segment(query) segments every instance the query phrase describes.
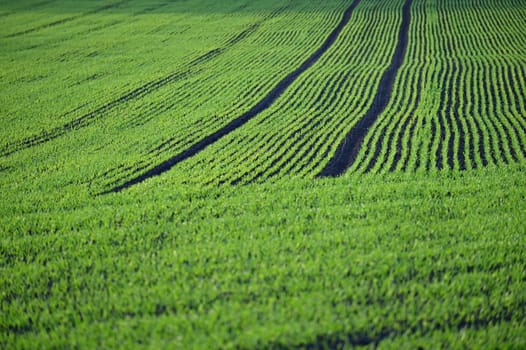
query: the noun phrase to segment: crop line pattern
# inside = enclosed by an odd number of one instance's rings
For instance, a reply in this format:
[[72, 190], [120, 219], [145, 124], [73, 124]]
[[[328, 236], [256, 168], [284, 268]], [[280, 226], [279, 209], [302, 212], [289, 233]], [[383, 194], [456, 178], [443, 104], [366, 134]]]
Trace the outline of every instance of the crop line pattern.
[[[523, 161], [526, 155], [525, 142], [526, 132], [524, 115], [524, 75], [521, 57], [526, 53], [519, 43], [525, 42], [516, 23], [512, 24], [514, 12], [496, 1], [481, 7], [476, 4], [455, 3], [444, 1], [430, 1], [428, 5], [423, 2], [415, 3], [412, 9], [410, 36], [405, 62], [395, 80], [391, 100], [382, 114], [365, 137], [350, 172], [357, 173], [375, 173], [405, 171], [417, 171], [464, 170]], [[425, 19], [429, 12], [437, 15]], [[407, 93], [413, 96], [409, 99], [405, 98]], [[464, 16], [469, 11], [473, 16]]]
[[319, 48], [312, 54], [295, 70], [289, 74], [276, 85], [267, 95], [248, 111], [211, 135], [205, 137], [187, 149], [171, 158], [161, 163], [144, 173], [129, 180], [122, 184], [100, 194], [106, 194], [112, 192], [118, 192], [130, 187], [152, 177], [157, 176], [169, 170], [177, 164], [193, 156], [229, 133], [245, 124], [245, 123], [271, 106], [298, 77], [315, 63], [333, 44], [350, 19], [353, 11], [361, 0], [354, 0], [352, 4], [346, 9], [339, 23]]
[[[225, 51], [254, 33], [266, 18], [251, 25], [247, 28], [226, 41], [225, 46], [211, 50], [189, 62], [187, 68], [173, 72], [156, 80], [151, 81], [136, 88], [107, 103], [102, 106], [58, 127], [24, 139], [10, 143], [4, 146], [1, 156], [8, 156], [14, 153], [55, 139], [70, 131], [85, 127], [91, 125], [95, 120], [124, 103], [136, 99], [143, 97], [169, 84], [189, 77], [195, 74], [198, 66], [215, 58], [225, 52]], [[76, 108], [66, 114], [71, 114], [80, 108]]]
[[[236, 96], [227, 97], [226, 109], [218, 115], [214, 114], [210, 117], [202, 118], [187, 118], [179, 114], [176, 119], [170, 120], [170, 128], [178, 131], [167, 139], [161, 137], [158, 144], [149, 150], [139, 150], [143, 155], [130, 160], [124, 159], [121, 164], [102, 174], [94, 177], [89, 183], [90, 188], [98, 187], [102, 190], [93, 190], [92, 193], [98, 193], [105, 189], [116, 187], [126, 179], [131, 177], [161, 160], [166, 158], [165, 154], [175, 154], [185, 149], [201, 138], [209, 135], [211, 130], [217, 130], [224, 125], [241, 110], [247, 109], [252, 105], [251, 101], [255, 102], [276, 83], [269, 79], [260, 80], [257, 85], [253, 86], [253, 78], [248, 81], [241, 81], [232, 77], [230, 72], [243, 72], [256, 68], [261, 64], [256, 61], [270, 61], [265, 57], [273, 54], [271, 52], [262, 54], [258, 51], [246, 50], [240, 48], [237, 52], [242, 54], [240, 62], [229, 59], [224, 60], [229, 67], [212, 80], [209, 80], [210, 74], [206, 74], [206, 79], [197, 81], [191, 86], [186, 82], [184, 91], [189, 92], [193, 88], [198, 92], [185, 98], [178, 95], [175, 101], [173, 96], [163, 96], [162, 101], [169, 100], [171, 105], [176, 104], [178, 109], [183, 104], [187, 104], [192, 110], [200, 106], [190, 102], [197, 96], [201, 96], [196, 100], [209, 100], [211, 96], [220, 96], [223, 91], [240, 91]], [[318, 26], [320, 35], [310, 35], [304, 40], [299, 41], [304, 45], [294, 45], [302, 50], [305, 46], [315, 48], [320, 46], [315, 42], [322, 41], [325, 36], [320, 34], [328, 31]], [[309, 14], [294, 14], [295, 10], [289, 13], [294, 15], [294, 20], [304, 24], [297, 29], [312, 31]], [[322, 17], [324, 23], [337, 23], [345, 8], [335, 9]], [[294, 51], [279, 57], [281, 62], [290, 62], [289, 67], [293, 67], [300, 64], [302, 60]], [[156, 104], [156, 108], [145, 110], [141, 107], [141, 113], [133, 119], [150, 119], [153, 113], [157, 113], [159, 105], [164, 109], [172, 107], [166, 104]], [[267, 41], [268, 35], [262, 35], [266, 31], [260, 31], [258, 35], [246, 45], [259, 45], [263, 38]], [[284, 16], [279, 21], [287, 21], [290, 17]], [[149, 137], [147, 143], [156, 144]], [[225, 74], [229, 75], [228, 79], [220, 78]], [[290, 71], [283, 69], [283, 76]], [[177, 121], [178, 127], [171, 121]], [[204, 84], [208, 89], [201, 88]], [[170, 114], [174, 115], [172, 110]]]
[[402, 22], [400, 28], [398, 42], [390, 66], [385, 72], [381, 79], [380, 84], [372, 105], [363, 118], [359, 120], [341, 142], [332, 158], [325, 167], [318, 175], [320, 177], [334, 177], [343, 174], [354, 162], [359, 151], [360, 147], [367, 132], [385, 108], [390, 99], [395, 77], [403, 61], [407, 45], [408, 35], [410, 20], [410, 9], [412, 0], [406, 0], [402, 10]]
[[52, 27], [70, 22], [84, 17], [102, 12], [111, 9], [121, 6], [123, 4], [127, 3], [127, 0], [120, 1], [103, 6], [97, 8], [79, 15], [67, 17], [65, 18], [48, 23], [22, 31], [6, 35], [4, 38], [11, 38], [31, 33]]
[[[175, 173], [187, 178], [182, 183], [219, 184], [241, 184], [266, 181], [270, 178], [288, 176], [310, 177], [319, 167], [337, 136], [342, 134], [342, 127], [365, 113], [372, 100], [382, 72], [389, 66], [390, 57], [396, 45], [397, 30], [401, 17], [397, 15], [402, 4], [390, 3], [372, 0], [360, 8], [353, 17], [352, 25], [347, 26], [337, 42], [315, 67], [304, 74], [267, 112], [263, 113], [246, 126], [226, 137], [179, 167]], [[370, 45], [371, 38], [386, 37], [391, 40], [382, 41], [382, 45]], [[202, 172], [203, 167], [207, 169], [206, 173]], [[374, 10], [369, 12], [367, 6]]]
[[[125, 18], [117, 20], [113, 19], [110, 22], [101, 24], [96, 26], [89, 26], [89, 28], [78, 33], [71, 34], [65, 37], [60, 37], [55, 40], [48, 41], [38, 44], [32, 44], [27, 48], [32, 50], [38, 48], [45, 47], [51, 44], [49, 43], [57, 44], [59, 43], [63, 45], [67, 42], [74, 40], [79, 40], [80, 36], [84, 35], [86, 36], [101, 31], [106, 30], [112, 27], [117, 27], [128, 26], [132, 23], [136, 22], [139, 19], [133, 18], [142, 15], [147, 14], [151, 12], [159, 10], [168, 6], [174, 3], [173, 1], [169, 1], [158, 4], [154, 6], [150, 6], [141, 10], [135, 12], [131, 14], [130, 18]], [[78, 18], [87, 17], [87, 14], [86, 14]]]
[[[33, 150], [45, 159], [53, 150], [59, 150], [63, 159], [74, 156], [74, 146], [93, 140], [101, 142], [85, 151], [94, 159], [82, 181], [94, 195], [117, 192], [178, 166], [159, 180], [198, 185], [244, 184], [297, 177], [308, 178], [364, 173], [458, 171], [519, 162], [526, 160], [526, 110], [525, 37], [521, 30], [521, 15], [513, 12], [512, 0], [478, 0], [471, 2], [440, 0], [413, 1], [409, 0], [336, 0], [323, 10], [302, 4], [262, 26], [271, 10], [257, 10], [248, 20], [234, 12], [248, 5], [234, 6], [213, 19], [218, 24], [233, 13], [239, 33], [221, 31], [203, 51], [182, 54], [183, 63], [136, 83], [130, 87], [123, 86], [93, 105], [80, 100], [60, 104], [61, 112], [44, 109], [40, 119], [32, 121], [22, 104], [5, 114], [8, 118], [26, 123], [19, 133], [9, 125], [5, 132], [4, 156], [65, 136], [45, 147]], [[178, 22], [168, 19], [144, 31], [163, 42], [184, 40], [186, 30], [190, 39], [202, 35], [192, 20]], [[80, 89], [98, 79], [105, 85], [109, 75], [99, 69], [64, 77], [65, 86]], [[80, 61], [84, 57], [107, 59], [98, 46], [84, 51], [53, 54], [50, 59], [54, 62]], [[59, 36], [42, 35], [44, 51], [47, 42], [60, 43], [85, 33], [83, 21], [78, 20]], [[12, 74], [12, 79], [40, 90], [51, 79], [43, 74], [24, 75], [19, 78]], [[134, 7], [130, 29], [145, 26]], [[342, 24], [350, 8], [359, 4], [349, 25]], [[122, 19], [122, 13], [117, 11], [97, 25], [113, 25], [113, 15]], [[32, 153], [22, 153], [4, 160], [15, 162], [30, 157]], [[138, 8], [155, 11], [158, 6], [141, 3]], [[108, 156], [103, 161], [94, 158], [105, 152]], [[31, 47], [23, 47], [19, 53], [30, 53]], [[244, 41], [224, 56], [226, 49]], [[321, 24], [312, 26], [313, 18]], [[339, 161], [342, 169], [333, 165]]]
[[[176, 102], [172, 96], [162, 96], [163, 101], [170, 100], [170, 105], [177, 104], [177, 119], [170, 119], [170, 129], [177, 131], [167, 138], [160, 137], [158, 144], [149, 137], [146, 141], [153, 145], [149, 150], [139, 150], [143, 155], [134, 159], [124, 158], [120, 164], [89, 182], [90, 188], [100, 188], [92, 193], [99, 193], [106, 189], [116, 187], [127, 179], [164, 160], [167, 154], [176, 154], [187, 148], [200, 139], [208, 135], [226, 124], [242, 111], [247, 110], [280, 80], [279, 76], [284, 76], [290, 72], [290, 68], [301, 64], [302, 58], [297, 56], [297, 50], [302, 50], [306, 47], [318, 48], [328, 32], [327, 26], [338, 22], [347, 5], [338, 7], [319, 17], [324, 23], [315, 29], [319, 34], [312, 32], [312, 26], [309, 22], [311, 18], [307, 13], [292, 11], [286, 16], [281, 17], [279, 21], [287, 22], [291, 20], [301, 25], [295, 29], [301, 33], [307, 30], [313, 34], [295, 43], [297, 49], [276, 57], [271, 51], [262, 53], [255, 50], [247, 50], [240, 47], [236, 52], [241, 59], [236, 60], [224, 59], [227, 69], [218, 74], [214, 74], [214, 79], [209, 79], [212, 75], [206, 74], [205, 80], [197, 79], [191, 87], [186, 81], [183, 91], [192, 91], [192, 87], [196, 93], [188, 95], [186, 99], [176, 95]], [[231, 101], [224, 106], [204, 114], [212, 116], [197, 118], [184, 116], [185, 112], [179, 108], [183, 103], [193, 110], [200, 107], [202, 102], [197, 105], [193, 102], [198, 95], [197, 101], [204, 100], [215, 101], [217, 97], [210, 100], [210, 96], [221, 96], [225, 90], [239, 92], [226, 97], [223, 101]], [[279, 62], [287, 62], [284, 69], [277, 69], [278, 80], [267, 79], [266, 74], [262, 71], [264, 78], [236, 79], [237, 73], [251, 70], [255, 68], [257, 72], [260, 65], [270, 61]], [[271, 28], [259, 32], [247, 45], [260, 45], [263, 41], [267, 42], [269, 36], [264, 34]], [[138, 120], [151, 119], [153, 110], [141, 108], [141, 113], [134, 118]], [[162, 102], [162, 109], [171, 108]], [[279, 32], [275, 32], [275, 38], [280, 38]], [[176, 115], [173, 110], [168, 115]], [[226, 73], [227, 79], [222, 78]], [[208, 87], [203, 90], [202, 85]], [[178, 125], [173, 125], [175, 120]], [[212, 166], [208, 162], [207, 167]]]

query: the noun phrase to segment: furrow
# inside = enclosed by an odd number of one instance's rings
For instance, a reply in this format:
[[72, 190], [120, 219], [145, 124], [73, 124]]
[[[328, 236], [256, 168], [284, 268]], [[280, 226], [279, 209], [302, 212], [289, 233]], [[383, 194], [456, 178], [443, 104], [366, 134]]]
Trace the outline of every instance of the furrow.
[[318, 175], [319, 177], [336, 176], [343, 174], [353, 163], [356, 158], [358, 151], [368, 130], [373, 124], [386, 107], [390, 97], [395, 76], [403, 61], [407, 45], [409, 25], [410, 23], [410, 9], [412, 0], [406, 0], [402, 10], [402, 21], [399, 32], [398, 42], [390, 65], [381, 78], [378, 90], [374, 98], [373, 104], [369, 110], [362, 119], [360, 119], [345, 137], [338, 147], [332, 158], [325, 167]]
[[[134, 172], [128, 169], [144, 169], [143, 164], [153, 164], [161, 162], [164, 154], [175, 153], [180, 152], [211, 132], [221, 128], [221, 124], [225, 125], [231, 114], [237, 113], [241, 110], [245, 109], [245, 105], [249, 106], [249, 103], [256, 100], [261, 91], [271, 89], [272, 80], [264, 81], [264, 85], [257, 85], [255, 89], [244, 83], [239, 85], [240, 80], [230, 75], [227, 70], [228, 78], [226, 81], [232, 82], [231, 86], [224, 86], [225, 79], [218, 79], [220, 85], [216, 86], [222, 90], [239, 91], [241, 94], [234, 99], [233, 103], [229, 109], [221, 113], [222, 117], [200, 118], [195, 120], [205, 121], [208, 125], [201, 127], [196, 133], [194, 121], [184, 125], [184, 129], [167, 139], [161, 140], [159, 144], [148, 151], [149, 150], [139, 152], [146, 152], [146, 157], [138, 155], [127, 158], [131, 160], [125, 160], [111, 172], [121, 178], [116, 180], [111, 180], [112, 183], [122, 183], [127, 178], [129, 179]], [[257, 64], [256, 60], [261, 60], [263, 64], [268, 59], [256, 51], [251, 57], [243, 57], [241, 66], [236, 61], [226, 60], [227, 64], [232, 64], [232, 70], [243, 72], [249, 69], [251, 64]], [[206, 90], [196, 85], [195, 90], [201, 92], [205, 92], [205, 95], [215, 95], [213, 86], [208, 86]], [[100, 180], [95, 181], [95, 187], [108, 189], [107, 185], [98, 186], [97, 183], [109, 181], [102, 179], [109, 173], [105, 172]], [[291, 59], [284, 55], [281, 60], [285, 59], [292, 67], [297, 59]], [[296, 17], [307, 25], [308, 15], [302, 15]], [[258, 35], [252, 45], [259, 43], [261, 36]], [[325, 23], [330, 16], [323, 15], [323, 20]], [[252, 49], [239, 52], [248, 53], [253, 53]], [[322, 37], [310, 36], [308, 38], [314, 37], [316, 41]], [[127, 169], [121, 173], [119, 175], [119, 169]], [[246, 70], [242, 65], [248, 65]], [[310, 44], [306, 47], [315, 47]], [[152, 143], [149, 139], [144, 141]], [[310, 27], [305, 26], [305, 31]], [[193, 109], [199, 108], [199, 106], [195, 106]], [[171, 127], [173, 130], [177, 131], [175, 128]], [[100, 192], [98, 189], [93, 191]], [[191, 86], [187, 87], [191, 90]], [[210, 166], [209, 162], [206, 166]]]
[[288, 75], [283, 79], [261, 100], [251, 109], [222, 128], [214, 133], [202, 139], [184, 151], [152, 168], [148, 171], [130, 180], [119, 186], [107, 192], [118, 192], [152, 177], [157, 176], [169, 170], [174, 166], [184, 160], [188, 159], [231, 132], [243, 125], [251, 119], [271, 106], [274, 102], [298, 77], [315, 63], [333, 44], [350, 19], [354, 9], [358, 4], [360, 0], [355, 0], [347, 9], [344, 13], [340, 22], [334, 30], [329, 35], [323, 44], [295, 70]]

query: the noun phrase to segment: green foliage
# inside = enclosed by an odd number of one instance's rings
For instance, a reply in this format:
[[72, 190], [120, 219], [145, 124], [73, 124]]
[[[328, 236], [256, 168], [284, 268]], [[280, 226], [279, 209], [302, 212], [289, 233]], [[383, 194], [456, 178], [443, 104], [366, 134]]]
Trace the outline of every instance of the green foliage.
[[372, 177], [319, 181], [294, 181], [286, 183], [202, 188], [190, 186], [171, 189], [155, 186], [134, 189], [65, 208], [51, 202], [21, 216], [15, 212], [2, 218], [1, 260], [2, 264], [2, 343], [8, 347], [63, 346], [77, 344], [89, 347], [171, 346], [190, 347], [255, 347], [362, 344], [367, 345], [424, 344], [445, 347], [482, 344], [524, 346], [525, 267], [526, 263], [524, 217], [526, 200], [524, 166], [439, 177]]
[[397, 76], [389, 106], [367, 136], [355, 167], [338, 179], [312, 179], [327, 162], [345, 133], [362, 117], [370, 104], [396, 45], [403, 1], [362, 0], [333, 46], [265, 111], [254, 119], [166, 173], [117, 194], [94, 195], [140, 174], [221, 128], [260, 101], [280, 81], [312, 54], [336, 25], [350, 1], [163, 1], [17, 1], [0, 3], [0, 348], [343, 348], [352, 347], [407, 348], [526, 348], [526, 242], [525, 85], [524, 6], [520, 1], [413, 1], [406, 59]]
[[434, 171], [442, 169], [472, 169], [492, 165], [524, 161], [526, 154], [526, 104], [524, 66], [526, 46], [522, 45], [524, 28], [518, 25], [518, 17], [526, 13], [523, 6], [517, 7], [517, 1], [486, 1], [482, 4], [470, 1], [427, 1], [414, 3], [406, 58], [396, 80], [390, 104], [366, 138], [359, 158], [352, 170], [356, 172], [421, 171]]

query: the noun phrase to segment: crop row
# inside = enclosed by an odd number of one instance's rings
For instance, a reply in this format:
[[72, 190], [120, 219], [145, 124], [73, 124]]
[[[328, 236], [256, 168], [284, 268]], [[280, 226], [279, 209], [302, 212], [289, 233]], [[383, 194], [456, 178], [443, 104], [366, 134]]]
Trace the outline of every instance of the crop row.
[[369, 1], [360, 3], [353, 12], [351, 22], [346, 26], [334, 45], [314, 66], [299, 77], [271, 108], [263, 112], [243, 127], [233, 132], [191, 159], [178, 165], [174, 175], [186, 182], [211, 183], [244, 183], [288, 175], [301, 176], [310, 176], [320, 171], [329, 154], [337, 145], [342, 135], [363, 116], [371, 104], [381, 76], [388, 64], [396, 43], [397, 30], [400, 25], [402, 2]]
[[428, 2], [413, 6], [414, 25], [411, 30], [407, 57], [398, 77], [391, 103], [365, 140], [359, 159], [352, 168], [352, 172], [371, 172], [455, 169], [460, 170], [520, 161], [526, 158], [525, 84], [524, 57], [524, 37], [517, 23], [518, 18], [512, 2], [472, 3]]
[[[316, 36], [312, 27], [312, 13], [300, 9], [280, 19], [277, 24], [269, 24], [268, 30], [276, 29], [275, 42], [269, 41], [269, 34], [263, 30], [257, 33], [230, 55], [214, 62], [215, 75], [210, 75], [211, 69], [205, 71], [196, 79], [188, 79], [181, 90], [164, 90], [169, 96], [158, 95], [154, 98], [161, 103], [151, 105], [149, 109], [144, 108], [144, 101], [137, 101], [139, 109], [135, 119], [128, 117], [127, 120], [141, 123], [141, 129], [133, 129], [136, 125], [120, 122], [121, 126], [139, 135], [148, 145], [142, 148], [139, 153], [131, 154], [118, 160], [120, 165], [103, 174], [106, 188], [110, 188], [144, 171], [174, 155], [185, 150], [230, 122], [260, 102], [263, 96], [275, 86], [277, 78], [285, 76], [291, 71], [291, 67], [298, 67], [305, 58], [305, 47], [315, 48], [327, 33], [327, 29], [334, 26], [331, 22], [338, 20], [337, 11], [325, 11], [320, 14], [325, 24], [316, 28]], [[286, 31], [284, 35], [280, 27], [292, 19], [295, 23], [294, 31]], [[159, 136], [159, 123], [164, 123], [172, 132]], [[264, 51], [257, 50], [258, 46], [278, 48], [281, 42], [284, 49], [277, 53], [275, 49]], [[144, 118], [157, 117], [145, 126]], [[160, 108], [166, 113], [164, 117], [157, 112], [155, 108]], [[269, 70], [273, 70], [274, 74], [269, 76]], [[311, 35], [297, 34], [311, 32]], [[286, 38], [290, 36], [297, 39]]]
[[[361, 140], [350, 140], [361, 150], [352, 160], [350, 173], [455, 169], [461, 170], [520, 161], [526, 158], [526, 109], [525, 40], [520, 23], [522, 12], [515, 1], [480, 3], [474, 2], [355, 0], [351, 19], [315, 63], [291, 78], [320, 48], [333, 28], [341, 25], [342, 13], [349, 13], [349, 2], [336, 0], [322, 5], [275, 2], [265, 9], [253, 9], [243, 16], [235, 14], [234, 9], [253, 6], [241, 1], [231, 4], [231, 11], [217, 15], [216, 20], [237, 20], [234, 30], [224, 31], [206, 46], [178, 57], [172, 68], [117, 92], [104, 99], [84, 103], [59, 117], [54, 126], [32, 136], [20, 138], [5, 145], [4, 156], [32, 146], [35, 152], [5, 158], [0, 166], [10, 169], [39, 157], [37, 174], [68, 167], [67, 182], [88, 184], [96, 194], [141, 181], [169, 169], [179, 161], [169, 177], [177, 182], [207, 184], [237, 184], [291, 176], [314, 177], [325, 169], [348, 135], [360, 134]], [[145, 26], [148, 20], [131, 20], [123, 29], [131, 35]], [[179, 33], [181, 41], [199, 37], [200, 31], [193, 29]], [[143, 6], [143, 12], [172, 7], [160, 3], [151, 8]], [[26, 117], [14, 132], [18, 133], [33, 121]], [[225, 130], [242, 118], [248, 113], [253, 115], [234, 128]], [[196, 27], [199, 19], [186, 19], [184, 26]], [[365, 123], [374, 110], [385, 110]], [[152, 30], [165, 31], [168, 21]], [[408, 40], [400, 41], [406, 25]], [[402, 59], [403, 63], [399, 69], [391, 63]], [[86, 154], [76, 160], [80, 148]], [[284, 88], [277, 88], [291, 76]]]
[[[193, 52], [185, 66], [180, 56], [174, 65], [189, 74], [157, 88], [144, 83], [132, 92], [131, 98], [120, 101], [119, 97], [128, 95], [120, 93], [115, 98], [90, 101], [86, 115], [80, 109], [61, 119], [67, 122], [54, 128], [59, 132], [53, 139], [46, 138], [47, 130], [41, 134], [43, 142], [29, 152], [20, 152], [4, 158], [3, 162], [27, 167], [33, 158], [39, 158], [38, 167], [34, 172], [24, 172], [24, 177], [45, 173], [51, 175], [58, 169], [67, 174], [63, 179], [66, 183], [95, 181], [97, 189], [103, 183], [114, 184], [186, 148], [198, 139], [223, 126], [258, 102], [273, 85], [297, 66], [318, 47], [338, 21], [346, 4], [342, 1], [326, 2], [323, 6], [307, 3], [286, 3], [249, 4], [255, 8], [242, 15], [232, 13], [217, 15], [229, 24], [216, 42], [209, 42], [204, 53]], [[190, 41], [201, 32], [192, 28], [187, 37], [182, 34], [181, 41]], [[28, 116], [24, 117], [13, 134], [23, 134], [24, 123], [30, 124]], [[202, 24], [198, 19], [189, 17], [186, 21], [194, 27]], [[131, 33], [137, 30], [138, 23], [133, 21], [126, 30]], [[80, 119], [82, 123], [74, 128], [62, 127], [71, 122], [76, 123]], [[155, 57], [164, 56], [161, 46]], [[46, 99], [54, 91], [45, 91], [43, 95]], [[89, 116], [86, 123], [81, 119], [83, 115]], [[101, 109], [93, 107], [95, 103], [102, 105]], [[78, 150], [82, 150], [82, 159], [78, 155]], [[51, 115], [48, 119], [56, 124]], [[103, 59], [98, 55], [95, 60]], [[233, 33], [233, 28], [240, 30]]]
[[[47, 135], [60, 135], [73, 127], [78, 127], [106, 117], [109, 110], [129, 99], [140, 97], [161, 86], [175, 81], [195, 70], [195, 66], [213, 58], [254, 31], [254, 26], [263, 21], [270, 12], [255, 8], [247, 17], [234, 12], [240, 3], [233, 2], [221, 13], [209, 17], [207, 23], [200, 23], [196, 17], [184, 15], [192, 6], [176, 2], [165, 8], [166, 14], [136, 16], [134, 11], [141, 11], [148, 3], [139, 3], [131, 8], [114, 9], [111, 13], [69, 23], [38, 34], [31, 33], [16, 39], [2, 39], [3, 53], [0, 57], [6, 68], [2, 86], [4, 100], [1, 109], [7, 125], [1, 132], [4, 151], [16, 151], [24, 142], [45, 141]], [[19, 21], [32, 19], [32, 13], [16, 15]], [[231, 26], [218, 27], [227, 21]], [[180, 48], [179, 42], [187, 42]], [[26, 65], [26, 61], [31, 61], [31, 66]]]
[[[98, 119], [105, 118], [108, 113], [129, 101], [140, 99], [145, 96], [170, 84], [182, 80], [184, 80], [200, 72], [200, 65], [213, 59], [255, 31], [261, 22], [256, 22], [238, 34], [234, 36], [225, 43], [223, 47], [215, 49], [197, 57], [180, 69], [162, 77], [144, 84], [95, 109], [50, 130], [23, 139], [9, 144], [5, 148], [3, 155], [7, 155], [54, 139], [64, 135], [65, 133], [85, 127], [93, 123]], [[169, 110], [174, 105], [156, 104], [145, 104], [146, 109], [140, 109], [140, 113], [147, 113], [146, 118], [142, 115], [134, 118], [122, 118], [116, 122], [125, 126], [138, 126], [145, 123], [159, 112]], [[72, 115], [76, 110], [75, 108], [72, 112], [67, 112]]]

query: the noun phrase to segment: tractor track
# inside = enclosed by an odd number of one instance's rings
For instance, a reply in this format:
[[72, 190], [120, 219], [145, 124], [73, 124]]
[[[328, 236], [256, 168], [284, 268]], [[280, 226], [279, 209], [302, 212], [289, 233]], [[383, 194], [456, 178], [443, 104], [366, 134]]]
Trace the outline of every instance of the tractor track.
[[316, 177], [335, 177], [343, 174], [348, 168], [352, 166], [357, 156], [366, 135], [371, 127], [385, 109], [391, 97], [394, 81], [397, 73], [404, 60], [405, 54], [407, 48], [410, 19], [410, 11], [412, 0], [406, 0], [402, 10], [402, 21], [399, 32], [398, 42], [390, 65], [381, 78], [377, 92], [374, 98], [373, 103], [363, 118], [359, 120], [339, 144], [335, 153], [323, 170]]
[[322, 55], [333, 45], [343, 29], [348, 23], [355, 8], [359, 4], [360, 0], [354, 0], [350, 6], [345, 11], [339, 23], [336, 27], [329, 35], [320, 47], [303, 62], [297, 69], [290, 73], [284, 78], [266, 95], [254, 106], [249, 110], [214, 133], [203, 138], [185, 150], [122, 184], [109, 190], [100, 193], [105, 194], [113, 192], [119, 192], [152, 177], [157, 176], [169, 170], [179, 163], [195, 155], [228, 134], [242, 126], [255, 117], [270, 107], [299, 76], [317, 62]]

